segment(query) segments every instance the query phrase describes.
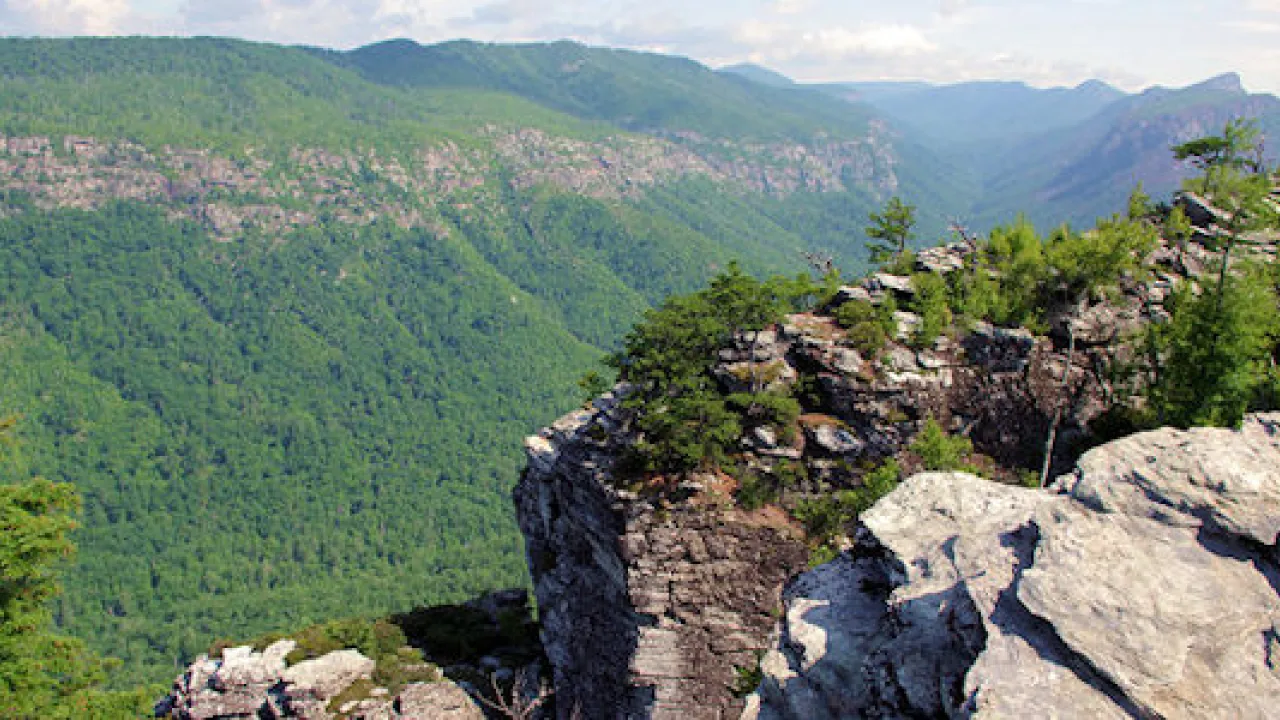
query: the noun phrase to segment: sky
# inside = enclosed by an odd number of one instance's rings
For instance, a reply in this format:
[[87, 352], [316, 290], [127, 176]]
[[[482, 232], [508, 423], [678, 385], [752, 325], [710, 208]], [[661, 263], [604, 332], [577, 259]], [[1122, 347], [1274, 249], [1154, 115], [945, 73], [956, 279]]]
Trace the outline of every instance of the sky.
[[714, 67], [741, 62], [755, 62], [803, 81], [923, 80], [940, 83], [984, 79], [1019, 80], [1038, 86], [1072, 86], [1094, 77], [1131, 91], [1154, 85], [1180, 87], [1226, 72], [1239, 72], [1250, 91], [1280, 93], [1280, 0], [704, 0], [0, 0], [0, 35], [213, 35], [345, 49], [391, 38], [408, 38], [427, 43], [459, 38], [503, 42], [573, 39], [592, 44], [686, 55]]

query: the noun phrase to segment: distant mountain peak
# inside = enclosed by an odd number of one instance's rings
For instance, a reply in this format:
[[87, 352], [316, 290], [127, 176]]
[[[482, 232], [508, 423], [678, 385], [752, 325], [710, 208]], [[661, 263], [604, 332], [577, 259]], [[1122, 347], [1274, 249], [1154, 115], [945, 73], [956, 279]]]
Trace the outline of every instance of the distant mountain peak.
[[1222, 91], [1243, 94], [1247, 92], [1243, 85], [1241, 77], [1237, 72], [1227, 72], [1191, 86], [1187, 89]]
[[1107, 82], [1097, 79], [1090, 79], [1081, 83], [1074, 88], [1075, 92], [1118, 97], [1125, 93]]
[[771, 69], [752, 63], [743, 63], [719, 68], [720, 73], [739, 76], [766, 85], [777, 87], [790, 87], [796, 84], [791, 78]]

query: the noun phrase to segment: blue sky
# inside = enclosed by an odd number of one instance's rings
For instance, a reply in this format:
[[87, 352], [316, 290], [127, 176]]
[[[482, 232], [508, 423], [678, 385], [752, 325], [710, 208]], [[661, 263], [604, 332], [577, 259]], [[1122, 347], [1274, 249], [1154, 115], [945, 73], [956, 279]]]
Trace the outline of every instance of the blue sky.
[[1280, 93], [1280, 0], [895, 0], [283, 0], [0, 0], [0, 35], [206, 34], [346, 48], [393, 37], [409, 37], [424, 43], [462, 37], [495, 41], [526, 41], [571, 38], [590, 43], [684, 54], [714, 66], [751, 60], [807, 81], [909, 79], [949, 82], [974, 79], [1018, 79], [1040, 86], [1071, 85], [1096, 77], [1133, 91], [1151, 85], [1183, 86], [1227, 71], [1239, 71], [1250, 90]]

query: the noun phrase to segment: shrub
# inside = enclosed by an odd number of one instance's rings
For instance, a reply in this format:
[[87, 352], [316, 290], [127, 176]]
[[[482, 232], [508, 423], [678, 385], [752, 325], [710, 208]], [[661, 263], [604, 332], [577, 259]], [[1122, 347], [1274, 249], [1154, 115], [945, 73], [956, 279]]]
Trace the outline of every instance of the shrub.
[[840, 501], [846, 513], [856, 517], [872, 507], [879, 500], [896, 488], [901, 479], [901, 466], [895, 459], [889, 458], [862, 477], [862, 484], [857, 488], [840, 493]]
[[742, 475], [735, 497], [737, 504], [743, 509], [749, 511], [757, 510], [778, 500], [778, 488], [772, 480], [755, 473], [749, 472]]
[[795, 516], [804, 526], [808, 537], [812, 540], [824, 543], [841, 531], [848, 518], [836, 497], [830, 496], [802, 500], [795, 509]]
[[964, 460], [972, 451], [972, 443], [966, 436], [949, 436], [932, 416], [927, 419], [924, 427], [911, 444], [909, 449], [919, 456], [926, 470], [933, 471], [956, 471], [968, 469]]
[[913, 284], [916, 290], [911, 309], [920, 315], [921, 323], [912, 336], [911, 343], [916, 349], [931, 346], [940, 335], [951, 325], [953, 316], [949, 301], [949, 294], [947, 282], [935, 273], [918, 273], [913, 278]]
[[800, 403], [794, 398], [783, 393], [766, 391], [759, 393], [736, 393], [727, 398], [728, 405], [742, 414], [749, 425], [767, 425], [781, 429], [788, 428], [796, 422], [801, 412]]
[[838, 324], [847, 330], [847, 341], [861, 353], [869, 357], [877, 356], [888, 341], [897, 331], [895, 315], [896, 306], [891, 299], [887, 298], [879, 307], [866, 301], [852, 300], [843, 304], [836, 310], [834, 315]]

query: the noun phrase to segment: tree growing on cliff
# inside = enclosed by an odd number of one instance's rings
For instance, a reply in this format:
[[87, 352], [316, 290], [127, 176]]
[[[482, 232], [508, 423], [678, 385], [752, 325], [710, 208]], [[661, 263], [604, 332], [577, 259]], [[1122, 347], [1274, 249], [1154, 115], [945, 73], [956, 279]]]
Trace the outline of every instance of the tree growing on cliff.
[[1217, 198], [1230, 188], [1232, 181], [1241, 173], [1266, 174], [1261, 158], [1261, 137], [1255, 121], [1234, 117], [1226, 123], [1221, 134], [1206, 136], [1175, 145], [1171, 149], [1176, 160], [1190, 163], [1201, 170], [1201, 174], [1198, 183], [1202, 192], [1210, 198]]
[[[743, 397], [726, 398], [712, 374], [720, 350], [737, 337], [747, 337], [752, 355], [759, 332], [781, 320], [792, 291], [792, 281], [779, 277], [765, 283], [745, 274], [732, 262], [725, 272], [712, 279], [709, 287], [697, 293], [669, 298], [660, 308], [649, 311], [624, 340], [623, 349], [606, 360], [634, 390], [627, 404], [638, 410], [638, 427], [643, 436], [632, 449], [643, 471], [683, 472], [722, 461], [726, 450], [741, 436], [744, 420], [751, 416], [759, 403], [745, 402]], [[753, 374], [750, 395], [759, 394], [760, 379]]]
[[1277, 343], [1280, 338], [1280, 312], [1277, 307], [1274, 259], [1269, 266], [1236, 262], [1237, 249], [1251, 244], [1251, 234], [1263, 228], [1280, 226], [1276, 211], [1267, 200], [1274, 180], [1261, 160], [1261, 141], [1255, 124], [1239, 119], [1227, 122], [1221, 135], [1204, 137], [1172, 147], [1176, 159], [1191, 161], [1204, 172], [1200, 180], [1193, 180], [1220, 211], [1215, 279], [1205, 283], [1201, 293], [1184, 285], [1171, 299], [1172, 320], [1155, 335], [1156, 382], [1148, 393], [1156, 421], [1181, 425], [1237, 425], [1257, 397], [1272, 393]]
[[1187, 427], [1194, 425], [1237, 426], [1255, 397], [1269, 392], [1274, 362], [1273, 353], [1280, 338], [1280, 314], [1274, 289], [1259, 268], [1240, 274], [1222, 275], [1222, 282], [1198, 295], [1189, 287], [1183, 286], [1171, 300], [1172, 318], [1159, 334], [1164, 357], [1157, 385], [1150, 391], [1157, 422]]
[[907, 204], [897, 195], [889, 200], [881, 211], [870, 213], [870, 223], [864, 231], [871, 240], [866, 244], [871, 261], [878, 263], [888, 262], [901, 257], [906, 253], [908, 242], [914, 238], [913, 228], [916, 222], [916, 207]]

